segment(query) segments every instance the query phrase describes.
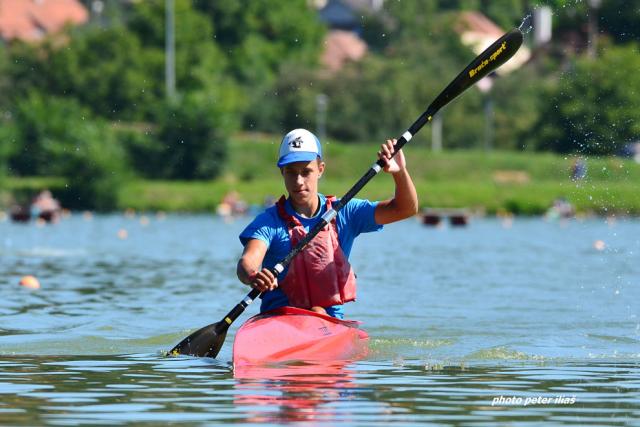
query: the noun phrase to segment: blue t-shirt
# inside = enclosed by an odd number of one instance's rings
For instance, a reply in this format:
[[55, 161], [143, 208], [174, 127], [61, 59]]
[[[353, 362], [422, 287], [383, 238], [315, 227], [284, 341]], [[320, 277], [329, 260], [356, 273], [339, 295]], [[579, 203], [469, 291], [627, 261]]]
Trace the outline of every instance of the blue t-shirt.
[[[273, 205], [257, 216], [241, 233], [239, 237], [244, 246], [251, 239], [261, 239], [268, 247], [263, 263], [263, 267], [271, 268], [286, 257], [291, 249], [291, 244], [288, 231], [284, 222], [278, 214], [277, 207]], [[375, 209], [378, 203], [360, 199], [351, 199], [338, 213], [336, 220], [339, 244], [344, 254], [348, 258], [352, 248], [354, 240], [360, 233], [371, 232], [380, 230], [384, 227], [376, 223], [374, 215]], [[285, 203], [285, 210], [290, 214], [296, 217], [305, 228], [306, 232], [321, 220], [321, 216], [326, 212], [326, 197], [319, 193], [320, 208], [315, 216], [311, 218], [302, 217], [295, 212], [288, 199]], [[288, 305], [288, 300], [285, 294], [279, 289], [262, 294], [261, 312]], [[326, 308], [328, 314], [343, 319], [343, 309], [341, 305]], [[288, 269], [278, 276], [279, 281], [283, 281]]]

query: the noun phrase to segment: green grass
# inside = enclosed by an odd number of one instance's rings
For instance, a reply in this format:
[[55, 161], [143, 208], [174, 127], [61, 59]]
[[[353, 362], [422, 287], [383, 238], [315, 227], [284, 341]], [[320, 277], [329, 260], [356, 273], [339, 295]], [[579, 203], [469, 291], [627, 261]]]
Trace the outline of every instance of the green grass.
[[[493, 213], [504, 210], [520, 214], [539, 214], [544, 212], [558, 196], [566, 197], [581, 212], [631, 214], [640, 216], [640, 166], [632, 161], [618, 158], [587, 158], [587, 179], [575, 184], [569, 178], [574, 158], [545, 153], [461, 151], [434, 153], [425, 146], [409, 144], [405, 150], [409, 169], [415, 181], [422, 207], [463, 207]], [[121, 189], [119, 196], [119, 207], [123, 209], [204, 212], [213, 211], [227, 191], [235, 190], [250, 204], [261, 204], [267, 196], [279, 196], [284, 190], [276, 161], [279, 138], [261, 135], [240, 135], [230, 143], [230, 155], [223, 176], [214, 181], [178, 182], [138, 180], [130, 182]], [[341, 196], [356, 182], [375, 160], [378, 144], [344, 144], [328, 141], [324, 146], [327, 169], [319, 187], [323, 193]], [[387, 176], [377, 176], [357, 196], [372, 199], [390, 198], [393, 193], [393, 180]], [[47, 186], [54, 190], [65, 182], [57, 179], [10, 178], [6, 187], [10, 190], [25, 190]]]
[[51, 177], [23, 177], [19, 178], [15, 177], [0, 177], [0, 210], [15, 201], [22, 204], [29, 202], [37, 192], [43, 189], [49, 189], [55, 192], [56, 189], [60, 189], [64, 187], [66, 183], [65, 178]]

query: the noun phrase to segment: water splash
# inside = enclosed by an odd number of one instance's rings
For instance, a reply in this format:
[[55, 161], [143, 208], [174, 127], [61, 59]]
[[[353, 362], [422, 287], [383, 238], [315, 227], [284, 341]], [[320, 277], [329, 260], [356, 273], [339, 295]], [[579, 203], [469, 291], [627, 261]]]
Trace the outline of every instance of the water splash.
[[527, 14], [523, 19], [521, 23], [518, 28], [523, 34], [527, 34], [528, 33], [533, 29], [533, 25], [532, 14]]

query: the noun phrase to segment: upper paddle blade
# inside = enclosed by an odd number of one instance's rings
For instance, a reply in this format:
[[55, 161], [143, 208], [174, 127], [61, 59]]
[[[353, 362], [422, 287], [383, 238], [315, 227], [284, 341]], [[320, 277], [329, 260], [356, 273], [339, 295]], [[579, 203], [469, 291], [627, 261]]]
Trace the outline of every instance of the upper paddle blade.
[[169, 353], [171, 355], [188, 355], [200, 357], [210, 357], [215, 358], [218, 354], [225, 340], [228, 326], [225, 322], [219, 322], [204, 327], [191, 334], [172, 349]]

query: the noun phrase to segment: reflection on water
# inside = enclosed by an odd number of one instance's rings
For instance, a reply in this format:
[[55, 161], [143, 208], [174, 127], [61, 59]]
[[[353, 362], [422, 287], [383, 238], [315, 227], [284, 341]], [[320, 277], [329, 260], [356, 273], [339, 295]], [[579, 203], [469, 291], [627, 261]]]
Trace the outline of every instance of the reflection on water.
[[233, 372], [237, 382], [234, 387], [237, 393], [234, 405], [247, 408], [247, 421], [272, 424], [280, 422], [320, 421], [335, 422], [351, 414], [342, 412], [339, 417], [333, 406], [336, 402], [346, 401], [355, 396], [355, 371], [346, 362], [330, 364], [301, 364], [285, 366], [272, 366], [268, 367], [248, 366], [238, 368]]
[[[241, 251], [237, 235], [246, 222], [225, 223], [206, 216], [174, 216], [142, 222], [133, 217], [111, 215], [87, 220], [76, 216], [52, 226], [38, 228], [0, 222], [0, 425], [50, 425], [190, 422], [195, 423], [288, 424], [299, 421], [315, 425], [427, 424], [466, 424], [527, 423], [627, 425], [640, 417], [640, 221], [547, 223], [537, 219], [515, 219], [508, 229], [495, 220], [475, 220], [465, 229], [429, 229], [411, 220], [359, 238], [351, 257], [359, 278], [359, 300], [346, 307], [347, 317], [360, 320], [372, 339], [368, 360], [342, 365], [322, 366], [303, 364], [231, 372], [229, 368], [234, 325], [218, 359], [166, 358], [159, 356], [195, 329], [216, 321], [243, 297], [247, 289], [235, 280], [235, 262]], [[19, 279], [28, 273], [37, 276], [42, 286], [33, 292], [18, 285]], [[254, 304], [242, 319], [258, 311]]]
[[212, 422], [249, 424], [264, 423], [279, 425], [301, 422], [324, 425], [344, 425], [448, 423], [452, 424], [530, 422], [548, 421], [560, 425], [631, 425], [640, 415], [640, 365], [631, 363], [594, 362], [589, 364], [566, 363], [560, 366], [540, 364], [508, 364], [501, 366], [426, 366], [413, 360], [400, 365], [387, 362], [361, 362], [344, 365], [300, 365], [268, 367], [233, 374], [226, 365], [209, 359], [168, 358], [152, 355], [127, 355], [114, 357], [4, 357], [0, 362], [0, 412], [4, 424], [118, 424], [122, 422]]

